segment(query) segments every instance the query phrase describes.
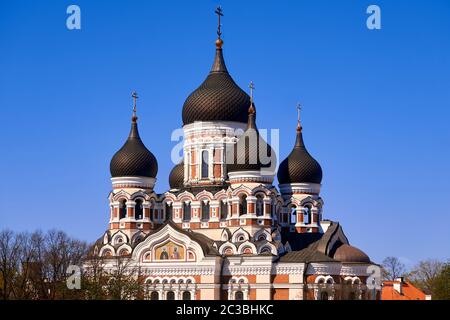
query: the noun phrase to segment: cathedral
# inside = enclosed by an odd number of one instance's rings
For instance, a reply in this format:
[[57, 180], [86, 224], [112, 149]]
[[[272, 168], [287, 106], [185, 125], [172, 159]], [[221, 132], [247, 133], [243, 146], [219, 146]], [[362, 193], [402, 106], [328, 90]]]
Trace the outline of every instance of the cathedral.
[[[319, 163], [307, 150], [299, 114], [297, 127], [292, 128], [292, 138], [296, 137], [290, 153], [278, 164], [278, 156], [259, 131], [256, 117], [258, 110], [253, 98], [253, 84], [248, 95], [235, 83], [225, 64], [220, 26], [221, 9], [216, 10], [219, 20], [214, 61], [207, 77], [186, 99], [182, 108], [183, 135], [183, 159], [174, 166], [168, 178], [170, 190], [159, 195], [154, 190], [158, 169], [157, 159], [144, 143], [139, 133], [135, 93], [130, 132], [124, 144], [113, 156], [110, 163], [112, 190], [109, 195], [109, 228], [93, 245], [92, 252], [103, 259], [106, 265], [118, 257], [128, 260], [128, 266], [140, 269], [139, 280], [144, 289], [145, 299], [156, 300], [306, 300], [379, 299], [380, 291], [374, 284], [374, 275], [380, 268], [363, 252], [350, 244], [340, 223], [324, 218], [323, 206], [324, 202], [320, 195], [322, 179], [322, 169]], [[278, 188], [272, 184], [276, 174], [278, 179]], [[139, 124], [146, 126], [144, 118]]]

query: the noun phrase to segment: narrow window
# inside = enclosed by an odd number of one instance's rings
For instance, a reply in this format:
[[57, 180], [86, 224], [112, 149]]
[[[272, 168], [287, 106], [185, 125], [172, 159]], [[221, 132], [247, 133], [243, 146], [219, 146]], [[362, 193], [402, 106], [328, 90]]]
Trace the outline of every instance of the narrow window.
[[209, 220], [210, 207], [209, 203], [207, 203], [205, 204], [202, 200], [201, 214], [201, 218], [204, 222], [205, 221]]
[[127, 213], [126, 200], [122, 200], [119, 205], [119, 218], [122, 219], [126, 217]]
[[235, 294], [235, 300], [244, 300], [244, 296], [242, 291], [237, 291]]
[[144, 218], [143, 217], [143, 201], [141, 199], [137, 199], [135, 202], [135, 218], [136, 220]]
[[264, 212], [264, 205], [263, 196], [259, 194], [256, 198], [256, 215], [258, 216], [262, 216]]
[[205, 151], [202, 151], [201, 164], [202, 164], [201, 169], [201, 177], [204, 178], [208, 178], [209, 176], [209, 153], [207, 150], [203, 150]]
[[166, 216], [165, 214], [166, 220], [171, 220], [172, 218], [172, 206], [171, 206], [167, 203], [165, 204], [165, 208]]
[[304, 223], [306, 224], [310, 224], [311, 222], [311, 205], [306, 205], [304, 208]]
[[191, 207], [189, 203], [185, 202], [183, 206], [183, 220], [186, 221], [190, 221], [191, 217]]
[[221, 213], [220, 218], [222, 219], [226, 219], [228, 215], [228, 205], [226, 201], [221, 201], [221, 209], [220, 207]]
[[245, 195], [243, 195], [240, 200], [239, 208], [240, 210], [240, 215], [244, 215], [247, 214], [247, 196]]
[[290, 210], [290, 222], [291, 224], [295, 224], [297, 220], [296, 212], [297, 207], [294, 205], [293, 205]]

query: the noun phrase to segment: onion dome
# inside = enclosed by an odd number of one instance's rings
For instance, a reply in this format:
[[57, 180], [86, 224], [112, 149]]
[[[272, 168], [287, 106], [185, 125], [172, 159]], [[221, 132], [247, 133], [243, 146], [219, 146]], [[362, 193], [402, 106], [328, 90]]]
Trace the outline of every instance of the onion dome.
[[138, 131], [136, 111], [134, 107], [131, 129], [128, 138], [123, 146], [113, 156], [110, 163], [110, 172], [112, 177], [138, 176], [155, 178], [158, 170], [158, 165], [155, 156], [146, 148], [141, 139]]
[[343, 244], [337, 248], [333, 256], [333, 259], [343, 262], [358, 263], [370, 263], [370, 259], [364, 252], [357, 248], [349, 245], [347, 244]]
[[181, 162], [175, 166], [173, 168], [170, 173], [169, 178], [169, 184], [171, 189], [181, 189], [184, 185], [184, 163], [183, 161]]
[[308, 152], [304, 144], [302, 133], [302, 128], [299, 121], [297, 128], [297, 134], [295, 146], [287, 158], [281, 162], [278, 171], [278, 180], [280, 184], [301, 183], [313, 183], [320, 184], [322, 179], [322, 170], [320, 165]]
[[183, 124], [186, 125], [198, 121], [230, 121], [246, 123], [248, 115], [247, 111], [250, 104], [250, 98], [234, 81], [228, 72], [223, 58], [222, 47], [223, 41], [219, 38], [216, 42], [216, 53], [213, 65], [209, 74], [202, 84], [193, 92], [189, 96], [184, 103], [182, 114]]
[[246, 131], [241, 135], [237, 143], [227, 149], [227, 168], [228, 172], [245, 171], [257, 171], [263, 168], [269, 168], [273, 164], [275, 168], [276, 162], [276, 157], [275, 153], [271, 147], [260, 135], [256, 125], [256, 111], [253, 103], [252, 102], [248, 112], [248, 122]]

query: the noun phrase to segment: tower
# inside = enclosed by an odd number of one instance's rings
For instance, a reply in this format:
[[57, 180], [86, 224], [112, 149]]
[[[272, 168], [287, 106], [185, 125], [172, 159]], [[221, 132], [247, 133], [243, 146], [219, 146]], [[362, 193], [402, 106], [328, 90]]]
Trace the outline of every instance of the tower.
[[298, 122], [296, 130], [296, 139], [294, 147], [286, 159], [282, 161], [279, 167], [277, 175], [281, 194], [286, 204], [279, 222], [284, 228], [288, 227], [291, 229], [295, 228], [296, 232], [302, 233], [307, 232], [319, 232], [323, 200], [319, 197], [322, 177], [322, 170], [320, 164], [309, 154], [304, 143], [300, 115], [301, 108], [298, 104]]
[[140, 137], [138, 129], [138, 119], [136, 109], [137, 94], [134, 91], [132, 95], [134, 102], [130, 133], [125, 143], [113, 156], [110, 163], [110, 169], [112, 186], [112, 190], [109, 196], [111, 214], [110, 215], [109, 230], [120, 230], [130, 238], [140, 231], [147, 231], [154, 228], [163, 220], [159, 213], [157, 202], [157, 196], [153, 191], [156, 180], [158, 166], [156, 158], [145, 146]]

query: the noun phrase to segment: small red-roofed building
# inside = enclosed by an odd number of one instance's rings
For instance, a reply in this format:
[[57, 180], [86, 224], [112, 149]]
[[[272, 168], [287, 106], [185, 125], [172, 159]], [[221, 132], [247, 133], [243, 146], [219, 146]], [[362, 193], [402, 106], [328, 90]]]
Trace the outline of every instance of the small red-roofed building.
[[385, 281], [383, 282], [381, 298], [383, 300], [431, 300], [431, 295], [426, 294], [421, 290], [409, 282], [405, 281], [403, 277], [402, 277], [392, 281]]

